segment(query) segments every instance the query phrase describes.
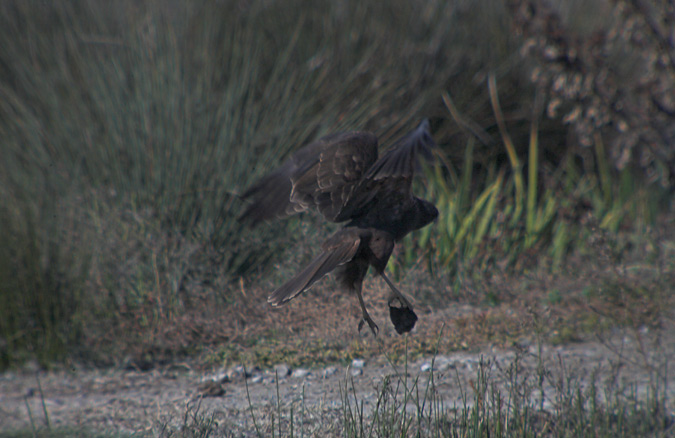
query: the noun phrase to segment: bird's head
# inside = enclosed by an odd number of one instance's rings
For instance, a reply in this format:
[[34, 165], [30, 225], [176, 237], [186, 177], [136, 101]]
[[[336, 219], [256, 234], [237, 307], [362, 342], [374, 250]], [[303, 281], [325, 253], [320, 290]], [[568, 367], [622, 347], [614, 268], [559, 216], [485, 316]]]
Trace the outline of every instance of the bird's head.
[[419, 229], [427, 225], [437, 219], [439, 213], [435, 205], [428, 201], [419, 198], [415, 198], [417, 205], [416, 213], [415, 222], [412, 229], [415, 230]]

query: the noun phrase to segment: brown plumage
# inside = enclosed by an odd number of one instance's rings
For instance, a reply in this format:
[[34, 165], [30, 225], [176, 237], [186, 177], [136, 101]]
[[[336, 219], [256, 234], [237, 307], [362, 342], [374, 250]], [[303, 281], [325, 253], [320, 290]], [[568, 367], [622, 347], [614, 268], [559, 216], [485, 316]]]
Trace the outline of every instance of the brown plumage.
[[409, 301], [385, 275], [384, 270], [396, 242], [407, 234], [432, 222], [438, 215], [437, 209], [429, 202], [414, 196], [411, 191], [412, 179], [420, 165], [420, 157], [429, 159], [435, 144], [429, 132], [429, 123], [425, 120], [415, 130], [399, 140], [378, 160], [377, 139], [373, 134], [365, 132], [349, 132], [326, 136], [298, 150], [277, 169], [261, 179], [245, 191], [242, 197], [252, 201], [240, 218], [254, 225], [266, 220], [281, 218], [314, 208], [330, 222], [347, 222], [346, 226], [323, 243], [322, 252], [299, 273], [271, 294], [267, 301], [274, 306], [281, 305], [308, 289], [317, 281], [333, 270], [343, 286], [356, 292], [362, 312], [359, 331], [366, 322], [376, 336], [379, 329], [366, 310], [361, 291], [363, 279], [371, 265], [393, 290], [389, 302], [391, 319], [399, 335], [412, 330], [417, 318]]

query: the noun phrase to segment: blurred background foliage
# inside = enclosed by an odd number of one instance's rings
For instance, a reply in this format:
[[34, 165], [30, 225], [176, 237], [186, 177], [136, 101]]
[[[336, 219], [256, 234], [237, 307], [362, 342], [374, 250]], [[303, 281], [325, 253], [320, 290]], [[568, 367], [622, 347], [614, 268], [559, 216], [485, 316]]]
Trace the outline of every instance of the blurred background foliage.
[[439, 161], [418, 184], [419, 194], [436, 202], [441, 213], [438, 223], [408, 237], [389, 268], [397, 274], [412, 267], [425, 267], [438, 278], [460, 287], [467, 271], [526, 269], [541, 255], [559, 270], [569, 253], [589, 244], [587, 236], [650, 228], [664, 213], [671, 222], [675, 156], [675, 63], [673, 6], [667, 2], [608, 0], [548, 2], [515, 0], [441, 1], [192, 1], [78, 0], [67, 2], [23, 1], [0, 2], [0, 368], [34, 357], [41, 362], [106, 355], [107, 340], [178, 318], [193, 306], [234, 306], [231, 285], [267, 274], [278, 280], [291, 273], [271, 270], [281, 259], [290, 271], [314, 249], [302, 245], [303, 236], [327, 236], [312, 216], [250, 230], [235, 221], [241, 206], [236, 194], [295, 149], [320, 136], [340, 130], [369, 130], [377, 133], [384, 148], [427, 116], [439, 146]]

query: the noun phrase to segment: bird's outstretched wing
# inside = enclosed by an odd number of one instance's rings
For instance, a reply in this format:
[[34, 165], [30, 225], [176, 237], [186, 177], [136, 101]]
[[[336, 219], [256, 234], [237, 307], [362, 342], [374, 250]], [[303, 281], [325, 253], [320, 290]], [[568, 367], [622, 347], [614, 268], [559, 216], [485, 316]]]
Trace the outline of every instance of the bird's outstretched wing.
[[260, 180], [244, 192], [242, 198], [253, 201], [239, 218], [255, 225], [264, 220], [281, 218], [310, 209], [316, 209], [329, 221], [342, 222], [362, 216], [375, 207], [373, 202], [381, 204], [379, 211], [390, 211], [389, 205], [399, 208], [412, 201], [411, 186], [414, 175], [421, 166], [421, 159], [430, 159], [435, 144], [429, 130], [429, 122], [425, 119], [416, 129], [399, 140], [378, 160], [377, 156], [377, 139], [373, 134], [365, 132], [352, 132], [336, 134], [324, 137], [304, 147], [296, 152], [277, 169]]
[[352, 190], [350, 198], [336, 218], [337, 222], [356, 218], [373, 210], [382, 211], [390, 211], [394, 209], [403, 208], [413, 201], [411, 190], [412, 182], [415, 175], [421, 168], [422, 160], [430, 160], [433, 156], [432, 151], [436, 146], [430, 132], [429, 122], [425, 119], [419, 124], [417, 128], [394, 143], [367, 171], [358, 185]]
[[377, 159], [377, 138], [372, 134], [365, 132], [349, 132], [326, 136], [298, 150], [276, 170], [262, 178], [243, 193], [242, 198], [253, 201], [239, 218], [255, 225], [264, 220], [281, 218], [315, 207], [328, 221], [339, 222], [347, 219], [338, 219], [344, 206], [367, 171]]
[[355, 228], [346, 228], [339, 231], [332, 236], [322, 245], [324, 251], [305, 267], [302, 271], [276, 290], [269, 296], [268, 301], [271, 305], [276, 306], [282, 305], [308, 289], [317, 281], [336, 268], [352, 260], [356, 254], [361, 243], [361, 235], [365, 231]]
[[394, 143], [383, 155], [380, 159], [376, 161], [366, 174], [364, 179], [379, 180], [390, 178], [399, 178], [412, 179], [415, 173], [420, 170], [421, 164], [420, 157], [429, 160], [432, 158], [432, 150], [436, 145], [431, 135], [429, 121], [426, 119], [420, 123], [416, 129]]

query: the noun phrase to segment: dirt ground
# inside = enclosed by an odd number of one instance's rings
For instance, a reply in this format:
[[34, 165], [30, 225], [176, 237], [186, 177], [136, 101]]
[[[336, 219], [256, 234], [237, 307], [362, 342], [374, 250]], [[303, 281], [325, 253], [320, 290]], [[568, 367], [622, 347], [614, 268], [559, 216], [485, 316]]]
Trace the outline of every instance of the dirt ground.
[[[280, 364], [269, 370], [247, 369], [248, 380], [244, 381], [243, 367], [216, 369], [201, 369], [194, 365], [179, 363], [145, 372], [116, 369], [66, 369], [48, 372], [32, 370], [6, 373], [0, 376], [0, 431], [30, 430], [32, 420], [37, 427], [46, 425], [46, 411], [51, 428], [71, 427], [110, 432], [159, 434], [168, 427], [179, 427], [189, 413], [199, 412], [212, 417], [225, 427], [240, 431], [240, 436], [255, 436], [255, 431], [250, 412], [251, 407], [260, 422], [280, 408], [287, 414], [292, 405], [296, 416], [304, 415], [304, 427], [311, 429], [313, 422], [322, 422], [328, 417], [339, 418], [345, 385], [349, 388], [351, 400], [362, 401], [366, 412], [375, 406], [384, 377], [413, 386], [416, 379], [419, 388], [424, 389], [433, 363], [435, 384], [447, 407], [462, 406], [463, 395], [471, 402], [479, 367], [487, 372], [490, 384], [504, 391], [515, 384], [528, 388], [536, 405], [548, 411], [555, 410], [555, 394], [578, 383], [584, 388], [594, 379], [599, 387], [646, 399], [655, 384], [662, 389], [667, 381], [667, 405], [670, 412], [675, 414], [675, 388], [672, 368], [665, 365], [675, 363], [675, 326], [670, 321], [660, 330], [615, 330], [603, 338], [557, 346], [532, 343], [505, 348], [488, 347], [473, 352], [453, 352], [425, 357], [408, 364], [406, 378], [404, 364], [394, 365], [382, 354], [365, 361], [356, 360], [346, 366], [338, 364], [312, 368], [293, 368]], [[545, 370], [543, 383], [539, 384], [537, 370]]]

